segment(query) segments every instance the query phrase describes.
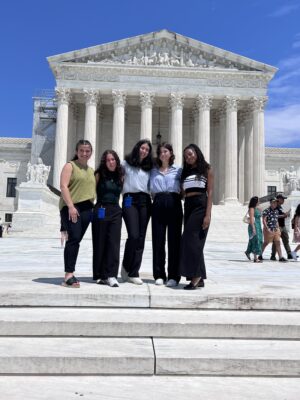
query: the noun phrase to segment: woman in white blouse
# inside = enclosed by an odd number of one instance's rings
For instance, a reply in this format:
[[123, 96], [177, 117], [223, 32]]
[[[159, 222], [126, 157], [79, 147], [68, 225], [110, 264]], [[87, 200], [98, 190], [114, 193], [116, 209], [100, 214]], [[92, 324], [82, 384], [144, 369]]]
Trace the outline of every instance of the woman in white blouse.
[[[177, 167], [174, 163], [175, 156], [174, 155], [172, 145], [168, 143], [163, 143], [157, 147], [157, 155], [156, 166], [152, 169], [150, 177], [150, 190], [154, 200], [152, 208], [152, 236], [153, 258], [153, 274], [156, 285], [163, 285], [166, 281], [166, 286], [171, 287], [177, 286], [180, 280], [179, 266], [180, 248], [183, 215], [182, 208], [180, 190], [180, 180], [182, 168]], [[166, 255], [165, 247], [166, 239], [166, 230], [168, 235], [168, 271], [167, 275], [165, 269]]]
[[152, 150], [151, 141], [144, 139], [138, 142], [134, 147], [131, 153], [126, 156], [122, 164], [125, 173], [123, 189], [123, 203], [122, 207], [123, 213], [123, 217], [127, 229], [128, 237], [126, 241], [121, 272], [122, 279], [129, 282], [140, 285], [144, 282], [138, 277], [143, 255], [146, 232], [151, 213], [151, 200], [149, 192], [149, 187], [150, 171], [153, 167]]

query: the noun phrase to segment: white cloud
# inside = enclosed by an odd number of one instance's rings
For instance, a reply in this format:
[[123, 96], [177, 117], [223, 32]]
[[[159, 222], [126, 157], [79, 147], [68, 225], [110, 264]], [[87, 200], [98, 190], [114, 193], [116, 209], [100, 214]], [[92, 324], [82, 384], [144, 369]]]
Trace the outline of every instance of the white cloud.
[[271, 82], [269, 88], [269, 103], [265, 115], [266, 145], [271, 146], [300, 147], [300, 60], [300, 56], [296, 54], [280, 61], [277, 66], [279, 70], [275, 77]]
[[265, 125], [266, 141], [266, 145], [269, 146], [300, 147], [300, 103], [280, 108], [275, 108], [270, 110], [266, 110], [265, 117]]
[[268, 15], [270, 17], [277, 18], [285, 16], [289, 14], [293, 11], [298, 9], [300, 6], [299, 4], [289, 4], [291, 5], [287, 5], [280, 7], [279, 8]]

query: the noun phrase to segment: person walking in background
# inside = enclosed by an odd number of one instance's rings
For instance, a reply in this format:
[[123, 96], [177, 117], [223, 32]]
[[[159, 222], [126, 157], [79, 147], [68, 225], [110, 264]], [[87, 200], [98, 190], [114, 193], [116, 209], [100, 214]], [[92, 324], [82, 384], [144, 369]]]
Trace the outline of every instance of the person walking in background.
[[[150, 191], [154, 199], [152, 207], [152, 237], [153, 259], [153, 274], [156, 285], [162, 285], [167, 281], [166, 286], [171, 287], [177, 286], [180, 280], [179, 263], [181, 233], [182, 229], [182, 220], [183, 216], [180, 191], [180, 178], [182, 169], [174, 165], [174, 155], [172, 145], [168, 143], [163, 143], [157, 147], [157, 153], [156, 166], [151, 170], [150, 179]], [[166, 241], [166, 230], [168, 230], [168, 274], [166, 275], [165, 267], [166, 257], [165, 245]]]
[[203, 251], [211, 218], [213, 187], [213, 175], [211, 167], [206, 161], [201, 151], [196, 144], [191, 144], [185, 148], [183, 153], [184, 163], [181, 179], [182, 189], [185, 195], [184, 210], [184, 229], [181, 242], [180, 263], [180, 267], [181, 275], [192, 281], [183, 288], [186, 290], [193, 290], [199, 287], [203, 287], [206, 276], [206, 271]]
[[94, 208], [92, 227], [93, 257], [93, 278], [99, 284], [109, 285], [111, 287], [119, 287], [117, 279], [119, 266], [122, 217], [122, 210], [119, 204], [119, 200], [122, 189], [124, 176], [122, 167], [121, 167], [119, 158], [116, 152], [112, 150], [106, 150], [103, 154], [101, 158], [100, 164], [95, 173], [96, 181], [97, 202]]
[[[287, 258], [289, 259], [293, 259], [291, 252], [291, 249], [289, 243], [289, 235], [285, 225], [285, 219], [290, 216], [290, 211], [289, 211], [285, 213], [283, 210], [282, 205], [284, 204], [284, 200], [288, 198], [282, 195], [283, 194], [279, 194], [276, 196], [277, 202], [277, 209], [279, 213], [278, 220], [279, 228], [281, 232], [281, 238], [285, 249], [287, 254]], [[276, 246], [274, 242], [273, 241], [272, 248], [271, 259], [272, 261], [276, 261]]]
[[125, 172], [123, 190], [123, 203], [122, 205], [123, 215], [128, 235], [125, 246], [121, 272], [122, 279], [131, 283], [139, 285], [143, 284], [143, 280], [139, 278], [139, 272], [141, 265], [144, 248], [146, 232], [151, 213], [151, 200], [149, 192], [149, 186], [150, 172], [153, 166], [152, 151], [152, 146], [150, 141], [146, 139], [142, 139], [134, 146], [130, 154], [125, 157], [125, 161], [122, 164]]
[[[278, 220], [279, 212], [277, 208], [277, 199], [273, 197], [270, 201], [270, 207], [263, 211], [263, 227], [264, 241], [262, 249], [262, 254], [269, 243], [274, 242], [276, 246], [276, 250], [279, 256], [279, 262], [288, 262], [282, 255], [280, 243], [280, 239], [281, 235], [279, 227]], [[262, 259], [262, 256], [259, 258]]]
[[293, 242], [297, 244], [296, 248], [292, 252], [292, 256], [295, 261], [297, 261], [297, 253], [299, 249], [300, 251], [300, 204], [298, 204], [293, 219], [293, 230], [294, 228]]
[[64, 252], [65, 276], [63, 284], [65, 287], [79, 288], [80, 284], [78, 280], [74, 275], [75, 267], [81, 241], [91, 220], [93, 204], [95, 197], [95, 183], [94, 170], [87, 165], [88, 161], [92, 154], [92, 147], [90, 142], [86, 140], [79, 140], [76, 146], [76, 152], [74, 157], [71, 162], [66, 163], [62, 170], [60, 182], [61, 196], [59, 205], [61, 217], [61, 225], [66, 228], [68, 236], [65, 247]]
[[0, 218], [0, 238], [2, 238], [3, 234], [3, 226], [1, 221], [3, 220]]
[[249, 222], [248, 229], [249, 240], [247, 249], [245, 253], [248, 259], [251, 260], [250, 255], [252, 252], [254, 256], [254, 262], [262, 262], [262, 242], [263, 244], [261, 221], [261, 212], [259, 208], [258, 209], [259, 204], [259, 200], [257, 196], [255, 196], [250, 199], [248, 207], [248, 212], [250, 220]]

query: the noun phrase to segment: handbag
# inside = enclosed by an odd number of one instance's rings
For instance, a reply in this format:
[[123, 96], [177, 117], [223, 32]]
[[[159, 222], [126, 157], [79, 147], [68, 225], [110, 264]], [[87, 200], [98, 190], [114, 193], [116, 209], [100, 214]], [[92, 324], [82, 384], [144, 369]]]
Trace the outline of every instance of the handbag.
[[247, 213], [245, 215], [242, 220], [244, 223], [249, 224], [250, 222], [250, 218], [247, 210]]

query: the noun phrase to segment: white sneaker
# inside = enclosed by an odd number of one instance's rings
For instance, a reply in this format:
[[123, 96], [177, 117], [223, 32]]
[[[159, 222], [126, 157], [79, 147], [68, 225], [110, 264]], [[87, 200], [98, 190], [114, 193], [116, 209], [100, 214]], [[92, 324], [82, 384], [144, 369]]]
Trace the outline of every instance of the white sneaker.
[[292, 251], [291, 254], [293, 258], [293, 260], [297, 261], [297, 253], [294, 251]]
[[112, 287], [119, 287], [119, 284], [116, 278], [114, 277], [109, 277], [107, 280], [109, 286]]
[[160, 286], [164, 284], [164, 280], [160, 278], [159, 278], [155, 280], [155, 285], [156, 285]]
[[172, 279], [171, 279], [167, 281], [166, 286], [169, 287], [174, 287], [178, 286], [178, 284], [176, 280]]
[[142, 285], [143, 283], [142, 279], [141, 279], [138, 277], [129, 277], [127, 278], [128, 282], [138, 285]]
[[121, 277], [124, 283], [125, 282], [128, 280], [128, 274], [124, 267], [122, 265], [121, 270]]

